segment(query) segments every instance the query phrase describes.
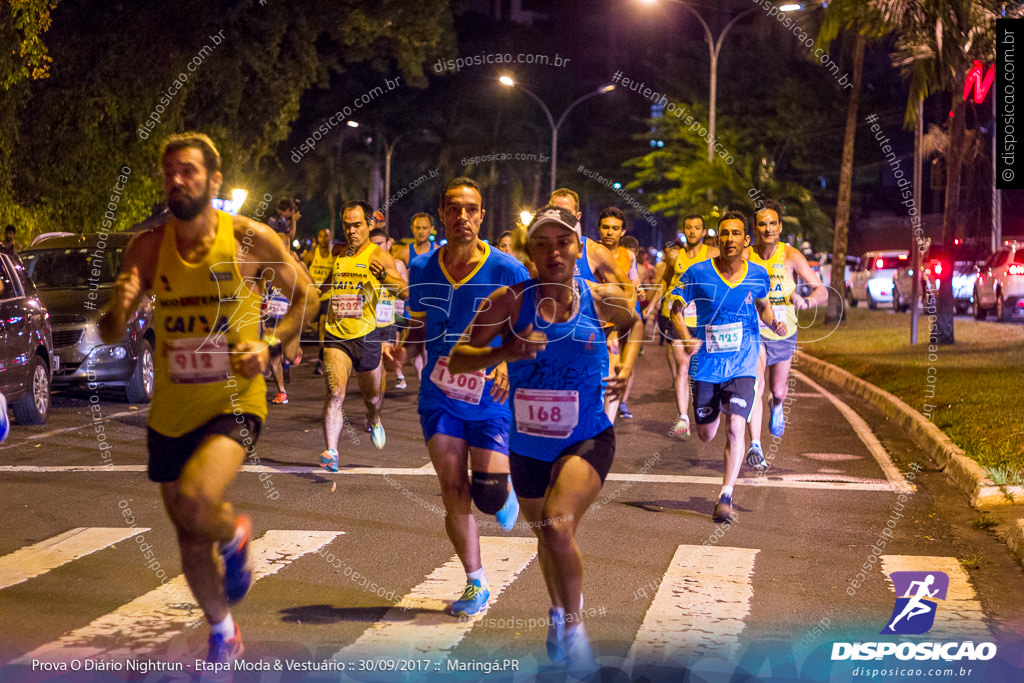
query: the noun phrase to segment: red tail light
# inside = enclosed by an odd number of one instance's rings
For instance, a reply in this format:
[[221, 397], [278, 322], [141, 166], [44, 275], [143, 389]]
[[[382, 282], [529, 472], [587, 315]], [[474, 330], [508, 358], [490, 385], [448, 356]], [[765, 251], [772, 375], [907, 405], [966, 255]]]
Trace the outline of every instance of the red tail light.
[[942, 265], [941, 263], [937, 263], [934, 268], [934, 273], [937, 275], [941, 276], [942, 272]]
[[877, 269], [881, 269], [883, 268], [884, 260], [881, 258], [877, 258], [875, 264], [875, 268]]
[[1024, 265], [1019, 265], [1015, 264], [1008, 267], [1008, 275], [1024, 275]]

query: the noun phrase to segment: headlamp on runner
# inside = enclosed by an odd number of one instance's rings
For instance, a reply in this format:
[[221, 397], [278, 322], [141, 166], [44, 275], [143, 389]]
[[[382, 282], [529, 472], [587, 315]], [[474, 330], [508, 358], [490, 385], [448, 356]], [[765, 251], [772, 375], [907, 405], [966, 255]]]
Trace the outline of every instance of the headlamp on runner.
[[536, 212], [527, 227], [527, 240], [531, 237], [537, 228], [543, 225], [550, 224], [556, 224], [576, 234], [578, 238], [582, 239], [582, 228], [578, 220], [574, 214], [563, 208], [549, 204]]

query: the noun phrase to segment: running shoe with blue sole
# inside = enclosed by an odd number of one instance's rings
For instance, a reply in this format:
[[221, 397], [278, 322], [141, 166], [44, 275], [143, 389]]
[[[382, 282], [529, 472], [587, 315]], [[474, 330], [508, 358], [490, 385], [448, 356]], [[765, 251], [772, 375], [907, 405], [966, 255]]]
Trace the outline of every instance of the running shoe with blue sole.
[[209, 635], [209, 647], [206, 662], [214, 664], [230, 665], [236, 660], [241, 658], [244, 654], [245, 650], [238, 626], [235, 623], [235, 632], [233, 638], [225, 638], [221, 635], [213, 634]]
[[338, 454], [336, 450], [332, 449], [324, 450], [319, 457], [319, 465], [329, 472], [338, 472]]
[[379, 450], [383, 449], [386, 443], [386, 436], [384, 428], [381, 422], [379, 420], [371, 427], [371, 441], [374, 447]]
[[752, 442], [746, 454], [746, 464], [757, 471], [766, 471], [769, 467], [760, 445]]
[[475, 579], [468, 580], [468, 582], [460, 599], [452, 603], [449, 609], [454, 616], [471, 616], [480, 612], [486, 605], [489, 599], [490, 594], [489, 589], [483, 586], [481, 582]]
[[598, 669], [586, 632], [584, 624], [579, 624], [565, 630], [563, 642], [566, 656], [566, 669], [569, 674], [577, 678], [582, 678], [594, 672]]
[[225, 568], [225, 593], [229, 603], [237, 602], [245, 596], [251, 586], [252, 578], [252, 570], [249, 558], [249, 547], [252, 535], [251, 519], [245, 515], [240, 515], [236, 521], [236, 539], [241, 530], [241, 539], [228, 543], [228, 547], [221, 550]]
[[564, 637], [565, 617], [564, 612], [551, 608], [549, 611], [549, 619], [546, 646], [549, 657], [553, 663], [561, 665], [565, 664], [566, 660], [566, 655], [563, 641]]
[[508, 496], [503, 506], [496, 514], [496, 519], [504, 531], [509, 531], [513, 529], [518, 519], [520, 506], [515, 492], [510, 483]]
[[773, 437], [780, 437], [783, 435], [785, 428], [785, 416], [783, 410], [783, 404], [774, 405], [774, 401], [770, 413], [769, 431]]

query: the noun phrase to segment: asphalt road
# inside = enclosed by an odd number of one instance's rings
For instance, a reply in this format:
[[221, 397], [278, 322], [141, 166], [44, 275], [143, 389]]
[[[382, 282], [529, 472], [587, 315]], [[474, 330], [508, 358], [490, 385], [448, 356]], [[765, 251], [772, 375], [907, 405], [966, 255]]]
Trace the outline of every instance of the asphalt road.
[[[674, 407], [663, 347], [649, 345], [640, 360], [629, 406], [636, 417], [618, 421], [616, 463], [597, 503], [582, 522], [579, 536], [585, 559], [585, 620], [605, 680], [679, 680], [684, 667], [717, 681], [744, 670], [763, 680], [854, 680], [856, 666], [907, 666], [902, 660], [830, 661], [833, 643], [894, 640], [878, 634], [891, 619], [894, 602], [892, 571], [945, 571], [951, 584], [930, 632], [913, 640], [996, 642], [1000, 652], [992, 662], [909, 662], [916, 667], [953, 667], [955, 680], [1017, 680], [1024, 637], [1024, 573], [989, 531], [971, 526], [979, 516], [907, 438], [861, 401], [794, 374], [789, 427], [781, 440], [762, 439], [774, 467], [763, 477], [745, 468], [734, 497], [738, 520], [724, 527], [709, 517], [720, 485], [724, 436], [709, 444], [668, 438]], [[444, 533], [439, 493], [416, 417], [416, 380], [404, 391], [389, 391], [382, 411], [388, 443], [381, 452], [370, 445], [355, 384], [347, 404], [355, 428], [342, 439], [341, 472], [331, 475], [314, 465], [323, 446], [320, 415], [324, 384], [308, 363], [294, 369], [287, 406], [272, 406], [257, 452], [261, 465], [248, 465], [231, 488], [230, 499], [255, 520], [258, 581], [233, 613], [244, 634], [247, 666], [270, 669], [236, 674], [234, 680], [560, 680], [565, 674], [549, 665], [544, 647], [547, 600], [530, 530], [521, 523], [509, 534], [479, 513], [493, 598], [487, 613], [464, 623], [440, 612], [460, 592], [464, 577]], [[172, 529], [144, 469], [146, 410], [99, 396], [111, 458], [103, 460], [86, 394], [56, 395], [50, 420], [43, 427], [17, 427], [0, 450], [0, 666], [2, 680], [174, 680], [188, 676], [205, 653], [207, 630], [189, 606]], [[301, 673], [288, 668], [322, 666], [324, 660], [342, 662], [347, 672]], [[140, 673], [147, 662], [183, 662], [178, 673]], [[74, 671], [74, 667], [121, 667], [98, 672]]]

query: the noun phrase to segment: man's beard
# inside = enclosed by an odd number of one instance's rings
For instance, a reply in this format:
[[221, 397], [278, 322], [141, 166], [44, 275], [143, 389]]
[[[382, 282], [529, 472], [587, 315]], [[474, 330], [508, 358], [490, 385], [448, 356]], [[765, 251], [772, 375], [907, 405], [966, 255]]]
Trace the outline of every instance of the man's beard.
[[179, 220], [184, 221], [191, 221], [203, 211], [205, 207], [209, 206], [212, 198], [210, 183], [208, 182], [204, 190], [203, 194], [198, 197], [190, 199], [182, 194], [175, 194], [168, 198], [168, 207], [173, 215]]

